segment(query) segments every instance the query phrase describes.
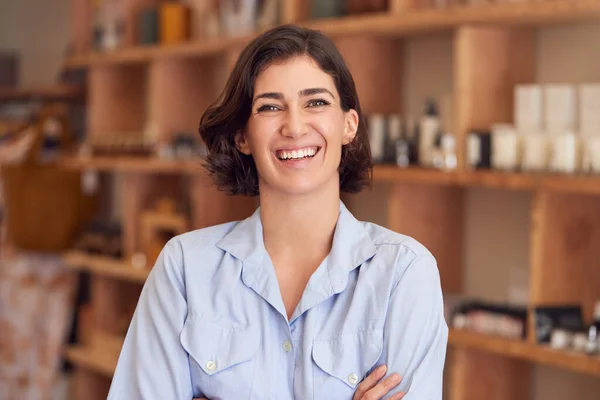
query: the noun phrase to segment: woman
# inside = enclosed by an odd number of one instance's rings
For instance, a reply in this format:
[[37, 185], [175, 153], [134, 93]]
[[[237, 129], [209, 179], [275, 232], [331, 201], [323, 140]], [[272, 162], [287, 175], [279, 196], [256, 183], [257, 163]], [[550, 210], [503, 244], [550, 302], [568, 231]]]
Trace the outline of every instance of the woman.
[[292, 26], [280, 26], [258, 37], [242, 52], [219, 102], [202, 116], [199, 131], [209, 150], [207, 165], [218, 186], [231, 194], [259, 195], [260, 207], [248, 219], [194, 231], [174, 238], [165, 247], [144, 288], [126, 338], [108, 399], [260, 399], [399, 399], [412, 400], [441, 399], [443, 370], [448, 332], [444, 317], [439, 275], [434, 257], [417, 241], [373, 224], [357, 221], [340, 200], [340, 191], [357, 192], [370, 182], [371, 166], [368, 138], [353, 80], [333, 42], [317, 32]]

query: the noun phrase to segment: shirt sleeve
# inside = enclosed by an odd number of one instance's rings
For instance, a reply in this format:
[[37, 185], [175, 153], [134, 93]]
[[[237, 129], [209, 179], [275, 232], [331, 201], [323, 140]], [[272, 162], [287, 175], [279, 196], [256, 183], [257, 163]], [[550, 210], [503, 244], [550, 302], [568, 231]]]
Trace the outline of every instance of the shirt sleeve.
[[448, 328], [444, 316], [443, 300], [438, 269], [433, 255], [418, 255], [405, 270], [392, 292], [384, 330], [384, 345], [381, 363], [387, 365], [387, 376], [395, 372], [400, 374], [402, 378], [401, 384], [387, 395], [385, 399], [400, 391], [407, 392], [403, 400], [442, 400], [443, 375], [448, 337]]
[[188, 357], [179, 340], [179, 335], [183, 328], [187, 313], [183, 268], [182, 253], [179, 243], [171, 240], [163, 249], [143, 288], [122, 348], [118, 363], [111, 385], [108, 400], [133, 400], [174, 399], [191, 400], [193, 396]]

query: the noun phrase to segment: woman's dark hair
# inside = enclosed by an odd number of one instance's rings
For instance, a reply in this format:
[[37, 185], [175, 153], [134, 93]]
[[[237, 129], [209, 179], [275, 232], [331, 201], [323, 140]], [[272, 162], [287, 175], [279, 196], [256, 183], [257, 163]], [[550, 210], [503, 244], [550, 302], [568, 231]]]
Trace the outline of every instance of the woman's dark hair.
[[349, 193], [357, 193], [364, 187], [371, 184], [372, 174], [372, 163], [368, 136], [353, 78], [342, 56], [332, 41], [320, 32], [291, 25], [282, 25], [266, 32], [253, 40], [241, 53], [228, 80], [225, 88], [218, 101], [206, 110], [200, 121], [199, 132], [207, 147], [208, 154], [205, 166], [213, 178], [219, 189], [233, 195], [255, 196], [259, 194], [257, 170], [253, 158], [238, 151], [235, 145], [235, 133], [245, 127], [250, 116], [255, 82], [258, 74], [273, 63], [284, 61], [293, 57], [306, 55], [313, 59], [321, 69], [332, 77], [340, 97], [342, 110], [346, 111], [353, 109], [358, 113], [359, 124], [356, 136], [352, 142], [342, 147], [340, 167], [340, 190]]

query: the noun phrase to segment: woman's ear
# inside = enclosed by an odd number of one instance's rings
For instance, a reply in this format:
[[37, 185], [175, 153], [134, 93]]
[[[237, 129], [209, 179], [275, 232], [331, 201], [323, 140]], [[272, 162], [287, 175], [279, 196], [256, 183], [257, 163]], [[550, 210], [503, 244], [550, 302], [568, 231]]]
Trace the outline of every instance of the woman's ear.
[[351, 109], [345, 113], [345, 125], [344, 134], [342, 140], [342, 145], [347, 145], [353, 141], [357, 133], [359, 122], [359, 118], [358, 113], [353, 109]]
[[250, 155], [251, 153], [250, 147], [245, 134], [243, 130], [238, 130], [235, 135], [234, 139], [237, 150], [246, 155]]

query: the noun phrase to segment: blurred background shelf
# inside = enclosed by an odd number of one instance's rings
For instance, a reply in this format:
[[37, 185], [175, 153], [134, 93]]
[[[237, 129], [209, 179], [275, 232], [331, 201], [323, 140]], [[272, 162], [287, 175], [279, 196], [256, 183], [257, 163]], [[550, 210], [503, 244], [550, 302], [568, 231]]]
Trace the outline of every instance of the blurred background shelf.
[[111, 378], [115, 371], [123, 341], [123, 339], [117, 336], [105, 334], [98, 334], [96, 333], [93, 338], [91, 344], [71, 346], [65, 349], [65, 358], [78, 367], [85, 369], [103, 376], [107, 378]]
[[[439, 32], [466, 25], [493, 25], [498, 26], [507, 25], [540, 26], [551, 24], [590, 20], [600, 16], [600, 3], [595, 0], [573, 0], [568, 1], [492, 4], [444, 9], [418, 9], [404, 12], [392, 10], [388, 12], [344, 17], [340, 18], [300, 22], [301, 25], [320, 30], [331, 36], [346, 36], [360, 34], [371, 34], [392, 37], [396, 37]], [[132, 47], [112, 52], [79, 54], [71, 57], [65, 63], [66, 68], [75, 68], [107, 64], [128, 64], [145, 63], [157, 59], [168, 57], [209, 57], [224, 53], [232, 48], [242, 46], [250, 41], [255, 35], [239, 37], [207, 39], [183, 44], [167, 46]]]
[[548, 190], [560, 192], [600, 195], [600, 176], [588, 175], [574, 175], [543, 173], [504, 172], [492, 170], [454, 171], [448, 172], [430, 169], [418, 168], [400, 168], [390, 165], [377, 165], [374, 169], [374, 180], [381, 182], [396, 182], [422, 184], [430, 184], [446, 186], [475, 187], [495, 188], [509, 190], [521, 190], [525, 191]]
[[519, 359], [542, 365], [550, 366], [585, 374], [600, 377], [600, 356], [590, 356], [578, 353], [554, 350], [548, 347], [529, 343], [527, 341], [511, 340], [462, 330], [452, 329], [449, 335], [449, 343], [454, 346], [463, 347], [501, 355], [507, 357]]
[[73, 169], [121, 172], [158, 173], [180, 173], [184, 174], [203, 173], [203, 168], [201, 164], [201, 160], [165, 160], [157, 158], [143, 157], [125, 157], [117, 156], [103, 157], [99, 156], [95, 157], [84, 158], [74, 156], [61, 159], [60, 164], [67, 168], [73, 168]]
[[34, 88], [0, 88], [0, 102], [15, 100], [39, 99], [50, 100], [67, 100], [82, 99], [85, 93], [82, 87], [72, 85], [56, 84], [58, 85]]
[[66, 253], [63, 257], [66, 265], [71, 268], [76, 270], [85, 271], [102, 276], [113, 278], [129, 282], [143, 284], [146, 280], [150, 271], [149, 269], [137, 269], [127, 262], [118, 260], [103, 256], [89, 255], [82, 252], [73, 250]]

